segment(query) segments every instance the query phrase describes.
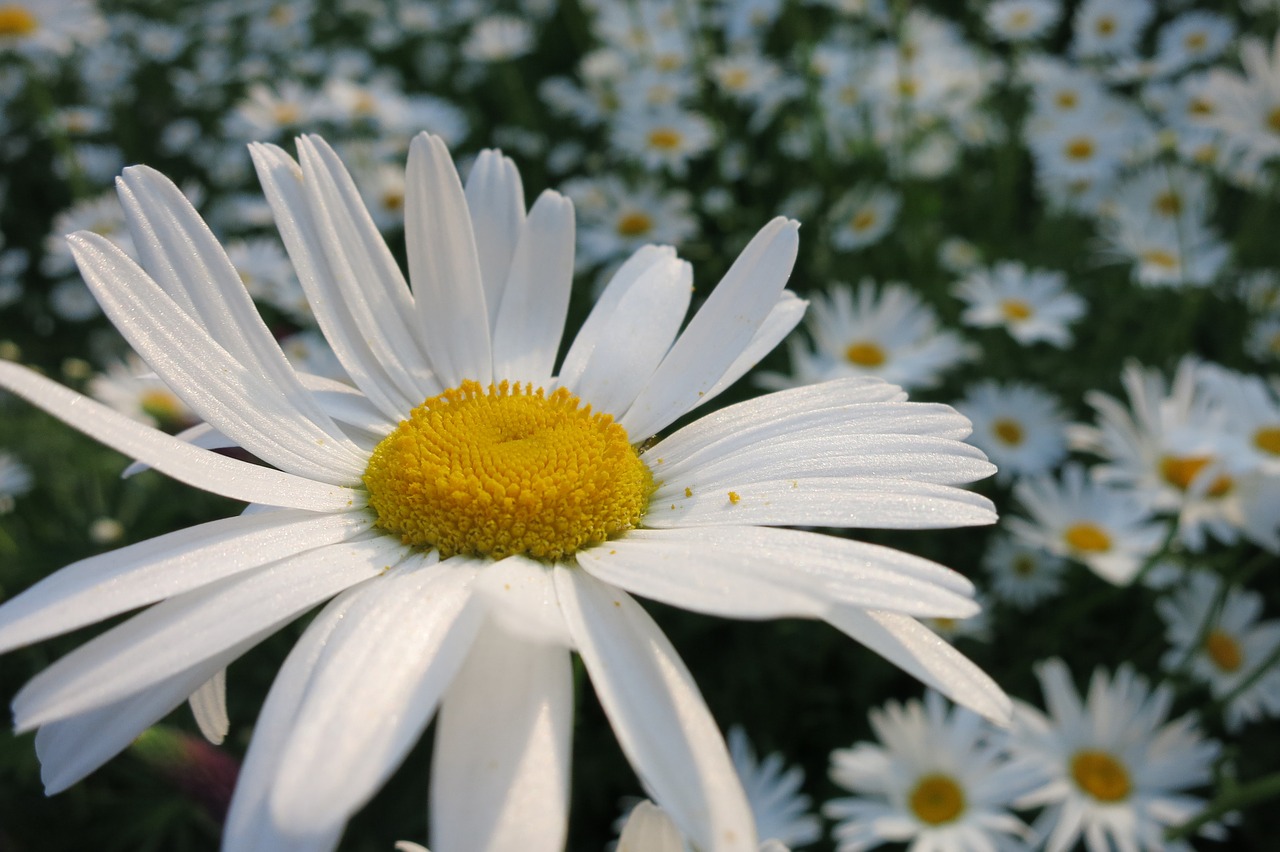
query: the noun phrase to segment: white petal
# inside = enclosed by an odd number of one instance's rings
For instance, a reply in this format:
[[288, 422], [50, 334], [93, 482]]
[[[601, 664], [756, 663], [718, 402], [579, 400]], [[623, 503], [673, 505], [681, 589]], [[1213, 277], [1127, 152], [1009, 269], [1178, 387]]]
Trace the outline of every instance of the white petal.
[[345, 485], [357, 483], [363, 470], [361, 453], [344, 437], [335, 437], [304, 415], [281, 389], [260, 375], [255, 365], [242, 364], [223, 348], [193, 318], [181, 310], [130, 258], [105, 238], [88, 232], [79, 232], [66, 238], [84, 278], [102, 307], [138, 353], [195, 413], [251, 452], [278, 467], [322, 481]]
[[335, 153], [320, 137], [314, 135], [298, 138], [299, 162], [304, 174], [303, 189], [332, 274], [352, 307], [369, 313], [359, 321], [371, 351], [401, 395], [415, 403], [439, 392], [424, 347], [411, 322], [415, 303], [403, 275], [373, 221], [351, 177]]
[[799, 324], [809, 303], [789, 291], [784, 290], [779, 299], [740, 355], [732, 362], [713, 386], [698, 400], [697, 405], [701, 405], [713, 399], [743, 376], [775, 348]]
[[279, 769], [279, 764], [300, 706], [307, 695], [312, 675], [334, 631], [343, 624], [346, 614], [361, 598], [369, 593], [380, 578], [374, 578], [352, 587], [328, 604], [313, 620], [289, 654], [272, 684], [255, 725], [253, 738], [243, 762], [224, 827], [222, 849], [238, 852], [308, 852], [335, 848], [346, 821], [311, 825], [311, 832], [297, 830], [286, 835], [271, 818], [268, 797]]
[[557, 565], [554, 570], [561, 606], [595, 690], [623, 750], [647, 790], [693, 844], [706, 852], [756, 851], [754, 820], [743, 790], [717, 726], [682, 661], [650, 617], [628, 594], [573, 568]]
[[344, 424], [375, 435], [384, 436], [390, 433], [402, 417], [397, 419], [389, 419], [358, 390], [347, 383], [312, 374], [299, 373], [299, 377], [303, 383], [314, 395], [318, 404], [334, 419]]
[[263, 321], [226, 252], [182, 192], [167, 177], [143, 165], [125, 169], [118, 182], [119, 193], [142, 264], [147, 273], [185, 311], [206, 328], [213, 339], [233, 357], [280, 390], [296, 410], [324, 431], [333, 442], [346, 442], [340, 430], [306, 393], [281, 349]]
[[368, 292], [357, 282], [343, 286], [327, 255], [321, 230], [306, 193], [302, 168], [278, 146], [252, 142], [249, 147], [258, 175], [291, 261], [319, 326], [347, 374], [375, 406], [387, 416], [398, 419], [422, 398], [405, 396], [394, 384], [372, 348], [371, 341], [380, 338], [379, 321], [368, 301]]
[[404, 551], [401, 544], [383, 535], [366, 541], [333, 545], [233, 576], [159, 603], [73, 651], [35, 676], [12, 701], [16, 729], [25, 730], [105, 705], [173, 675], [201, 657], [212, 656], [253, 636], [264, 637], [312, 606], [363, 579], [378, 574]]
[[25, 399], [91, 437], [126, 455], [145, 462], [158, 471], [203, 490], [242, 501], [317, 511], [342, 511], [363, 507], [366, 499], [363, 491], [322, 483], [288, 473], [240, 461], [197, 448], [163, 432], [140, 424], [124, 415], [68, 389], [32, 371], [12, 363], [0, 361], [0, 386]]
[[777, 302], [791, 272], [798, 248], [798, 223], [779, 217], [764, 227], [745, 248], [668, 353], [634, 403], [620, 421], [635, 441], [654, 434], [697, 405], [746, 349]]
[[229, 718], [226, 707], [226, 669], [222, 668], [190, 695], [189, 702], [197, 726], [208, 741], [215, 745], [221, 744], [229, 730]]
[[893, 613], [868, 611], [846, 606], [831, 607], [825, 617], [829, 623], [913, 676], [960, 704], [1001, 725], [1008, 725], [1012, 710], [1010, 699], [990, 677], [941, 638], [910, 617]]
[[699, 525], [792, 525], [870, 528], [921, 529], [990, 524], [998, 520], [990, 500], [980, 495], [949, 486], [907, 481], [894, 481], [879, 477], [812, 477], [754, 482], [716, 491], [694, 491], [687, 497], [682, 494], [651, 505], [643, 521], [646, 527], [665, 528]]
[[512, 258], [526, 214], [523, 188], [519, 173], [513, 161], [496, 150], [487, 149], [480, 152], [472, 166], [465, 187], [465, 195], [476, 240], [486, 248], [478, 256], [490, 327], [494, 327], [512, 263]]
[[226, 665], [248, 649], [251, 643], [244, 642], [206, 659], [139, 692], [102, 707], [42, 726], [35, 735], [35, 746], [41, 762], [41, 776], [48, 796], [61, 792], [91, 773], [132, 743], [141, 733], [167, 715], [216, 671], [224, 670]]
[[[676, 259], [675, 250], [668, 246], [649, 246], [638, 249], [615, 273], [595, 303], [566, 354], [559, 376], [561, 385], [574, 388], [598, 347], [612, 345], [614, 341], [607, 330], [613, 321], [622, 298], [635, 286], [651, 267], [667, 259]], [[687, 311], [688, 294], [683, 297]]]
[[447, 387], [456, 387], [466, 378], [486, 385], [493, 379], [488, 311], [469, 209], [458, 175], [445, 143], [440, 138], [422, 132], [411, 141], [406, 180], [405, 236], [408, 261], [420, 326], [439, 380]]
[[194, 589], [236, 573], [350, 538], [372, 527], [372, 519], [362, 513], [318, 514], [294, 510], [281, 510], [217, 520], [164, 535], [73, 563], [50, 575], [0, 606], [0, 652], [53, 636]]
[[560, 852], [564, 847], [567, 830], [573, 689], [570, 653], [566, 648], [527, 642], [488, 623], [478, 636], [462, 668], [448, 689], [437, 719], [431, 778], [430, 818], [431, 848], [437, 852], [502, 852], [515, 848], [527, 852]]
[[684, 852], [685, 844], [682, 836], [665, 812], [648, 800], [643, 800], [632, 809], [617, 843], [616, 852]]
[[832, 602], [911, 614], [944, 617], [966, 617], [977, 613], [972, 584], [957, 573], [928, 560], [887, 547], [804, 531], [753, 527], [716, 527], [679, 530], [634, 530], [625, 537], [578, 553], [578, 563], [591, 574], [635, 593], [676, 606], [725, 616], [758, 618], [819, 615]]
[[343, 622], [333, 633], [316, 665], [282, 755], [275, 785], [269, 793], [272, 818], [284, 832], [304, 833], [347, 820], [391, 774], [422, 733], [467, 653], [480, 623], [482, 611], [475, 605], [469, 588], [476, 568], [463, 558], [440, 563], [430, 559], [418, 560], [377, 580], [352, 606]]
[[530, 382], [541, 388], [549, 384], [564, 328], [573, 276], [575, 231], [573, 204], [568, 198], [549, 190], [540, 195], [523, 224], [511, 263], [493, 333], [493, 369], [495, 379]]
[[668, 351], [680, 328], [688, 309], [692, 285], [692, 267], [671, 255], [651, 264], [619, 300], [616, 308], [600, 329], [602, 344], [595, 347], [579, 378], [570, 388], [595, 410], [619, 416], [628, 409]]
[[523, 556], [515, 555], [483, 567], [474, 585], [474, 592], [484, 603], [490, 618], [505, 630], [530, 642], [558, 645], [565, 648], [572, 648], [572, 643], [560, 609], [551, 572], [546, 565]]
[[[195, 447], [206, 449], [223, 449], [237, 446], [236, 442], [227, 437], [206, 423], [200, 423], [174, 434], [174, 437]], [[136, 461], [129, 464], [121, 474], [121, 478], [128, 478], [150, 469], [150, 466], [142, 462]]]

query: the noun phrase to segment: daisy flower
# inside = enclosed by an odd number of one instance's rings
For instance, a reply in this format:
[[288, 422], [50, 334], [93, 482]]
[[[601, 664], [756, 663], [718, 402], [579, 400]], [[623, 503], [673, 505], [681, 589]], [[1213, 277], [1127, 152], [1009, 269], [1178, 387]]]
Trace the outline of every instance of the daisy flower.
[[1040, 602], [1056, 595], [1061, 591], [1065, 560], [1048, 552], [1042, 548], [1030, 546], [1009, 535], [1001, 534], [992, 539], [981, 562], [991, 577], [990, 590], [996, 598], [1018, 609], [1030, 609]]
[[901, 195], [886, 188], [866, 185], [854, 188], [833, 205], [831, 216], [833, 221], [832, 244], [841, 251], [853, 251], [877, 243], [890, 229], [894, 223], [901, 205]]
[[13, 510], [15, 503], [15, 498], [24, 495], [31, 489], [33, 480], [29, 468], [11, 453], [0, 450], [0, 515], [7, 514]]
[[109, 28], [94, 2], [85, 0], [12, 0], [0, 6], [0, 54], [12, 52], [26, 57], [51, 56], [66, 56], [77, 44], [89, 45], [99, 41], [107, 35]]
[[950, 407], [907, 402], [898, 387], [858, 377], [771, 395], [718, 410], [654, 442], [649, 439], [739, 378], [798, 322], [801, 303], [784, 290], [797, 250], [798, 224], [779, 217], [761, 229], [686, 326], [692, 271], [667, 248], [643, 249], [618, 271], [555, 369], [573, 277], [573, 205], [549, 190], [526, 212], [516, 166], [494, 150], [479, 155], [464, 187], [442, 140], [422, 133], [410, 145], [406, 186], [407, 280], [375, 227], [347, 170], [319, 137], [299, 138], [297, 161], [275, 145], [253, 144], [253, 160], [315, 317], [355, 387], [295, 373], [265, 326], [221, 246], [175, 185], [145, 166], [128, 169], [118, 184], [142, 265], [91, 232], [70, 237], [79, 266], [106, 312], [136, 351], [207, 424], [270, 466], [219, 455], [151, 429], [13, 363], [0, 363], [0, 385], [113, 447], [190, 485], [251, 504], [247, 512], [89, 558], [52, 575], [0, 607], [0, 649], [9, 649], [153, 604], [39, 673], [13, 701], [17, 729], [34, 730], [48, 792], [67, 788], [188, 697], [207, 728], [218, 729], [222, 670], [263, 638], [324, 601], [283, 664], [258, 717], [223, 834], [225, 849], [335, 848], [347, 819], [382, 786], [435, 716], [429, 844], [438, 851], [510, 848], [560, 850], [566, 836], [573, 687], [571, 652], [577, 652], [630, 763], [684, 835], [707, 852], [756, 848], [751, 812], [718, 729], [675, 650], [631, 593], [700, 612], [755, 619], [790, 616], [822, 618], [975, 709], [999, 719], [1008, 705], [998, 687], [915, 619], [974, 614], [972, 584], [939, 565], [892, 549], [780, 525], [917, 528], [991, 523], [990, 501], [956, 487], [993, 472], [981, 454], [961, 442], [969, 423]]
[[822, 827], [818, 818], [810, 812], [811, 799], [799, 791], [804, 782], [804, 771], [798, 766], [786, 766], [783, 756], [775, 751], [761, 760], [757, 758], [754, 747], [741, 727], [735, 726], [728, 730], [727, 743], [732, 760], [742, 782], [755, 819], [758, 836], [764, 840], [776, 840], [791, 848], [809, 845], [822, 837]]
[[1126, 56], [1133, 53], [1144, 29], [1155, 14], [1155, 6], [1148, 0], [1084, 0], [1076, 10], [1073, 25], [1072, 53], [1083, 58], [1114, 57]]
[[1024, 345], [1043, 341], [1060, 348], [1069, 347], [1073, 338], [1068, 326], [1085, 314], [1086, 306], [1082, 298], [1066, 289], [1065, 273], [1045, 270], [1029, 270], [1021, 263], [1014, 261], [1000, 261], [989, 269], [976, 269], [954, 286], [954, 294], [966, 303], [967, 307], [960, 317], [963, 322], [976, 327], [1004, 327], [1015, 340]]
[[1252, 162], [1259, 163], [1280, 155], [1280, 33], [1270, 47], [1260, 38], [1245, 37], [1240, 40], [1239, 53], [1245, 76], [1221, 67], [1214, 67], [1193, 89], [1194, 95], [1214, 107], [1191, 116], [1197, 123], [1220, 131], [1226, 138], [1229, 148]]
[[1026, 543], [1081, 562], [1101, 577], [1117, 585], [1129, 584], [1143, 563], [1156, 549], [1164, 537], [1163, 526], [1151, 520], [1150, 510], [1129, 490], [1122, 490], [1088, 479], [1081, 464], [1068, 464], [1063, 469], [1060, 482], [1049, 476], [1022, 479], [1014, 486], [1014, 495], [1030, 515], [1030, 520], [1017, 517], [1007, 519], [1008, 530]]
[[1184, 13], [1165, 24], [1158, 34], [1156, 48], [1156, 60], [1167, 73], [1175, 73], [1190, 66], [1210, 61], [1221, 55], [1230, 45], [1235, 35], [1235, 28], [1231, 20], [1223, 15], [1201, 10], [1193, 10]]
[[[1111, 678], [1101, 669], [1095, 670], [1083, 703], [1062, 660], [1051, 659], [1036, 667], [1049, 713], [1018, 701], [1009, 744], [1016, 763], [1041, 773], [1044, 782], [1017, 802], [1018, 807], [1045, 807], [1033, 826], [1046, 841], [1047, 852], [1063, 852], [1082, 840], [1088, 852], [1110, 852], [1114, 849], [1189, 852], [1192, 847], [1184, 841], [1166, 841], [1164, 829], [1184, 823], [1200, 811], [1205, 801], [1184, 791], [1210, 783], [1212, 766], [1220, 751], [1219, 743], [1202, 738], [1191, 715], [1166, 723], [1174, 693], [1165, 683], [1152, 690], [1130, 665], [1122, 665]], [[1206, 836], [1221, 836], [1218, 827], [1210, 824], [1199, 832]]]
[[108, 364], [103, 372], [91, 377], [86, 388], [89, 395], [138, 422], [171, 430], [192, 424], [196, 419], [184, 402], [140, 359], [130, 352], [122, 359]]
[[1055, 0], [996, 0], [987, 7], [983, 20], [997, 39], [1015, 43], [1028, 42], [1041, 37], [1058, 22], [1061, 15], [1061, 4]]
[[638, 108], [626, 110], [616, 117], [612, 133], [612, 141], [617, 150], [638, 160], [650, 171], [666, 170], [676, 177], [683, 177], [688, 169], [688, 162], [710, 149], [715, 140], [713, 125], [699, 113], [672, 107], [655, 110]]
[[928, 691], [923, 703], [914, 699], [902, 705], [892, 702], [870, 712], [870, 722], [880, 744], [865, 742], [831, 753], [830, 779], [856, 796], [828, 801], [823, 808], [824, 815], [839, 822], [832, 833], [838, 852], [858, 852], [892, 842], [911, 843], [911, 849], [968, 850], [1007, 848], [1017, 840], [1029, 839], [1028, 827], [1010, 811], [1013, 800], [1028, 792], [1036, 777], [1024, 767], [1010, 765], [996, 731], [980, 717], [962, 708], [949, 708], [937, 693]]
[[1036, 387], [1026, 383], [1012, 383], [1002, 386], [990, 380], [971, 386], [965, 399], [956, 403], [956, 408], [973, 422], [974, 431], [968, 440], [983, 450], [997, 467], [997, 481], [1006, 483], [1019, 476], [1037, 475], [1046, 473], [1060, 462], [1067, 453], [1065, 431], [1066, 422], [1055, 398]]
[[1269, 660], [1280, 645], [1280, 621], [1259, 621], [1265, 605], [1261, 594], [1233, 586], [1223, 591], [1221, 578], [1204, 571], [1192, 572], [1169, 596], [1156, 601], [1156, 610], [1166, 626], [1165, 638], [1171, 647], [1160, 663], [1165, 672], [1174, 672], [1188, 664], [1193, 678], [1207, 685], [1215, 700], [1231, 699], [1223, 709], [1227, 731], [1236, 732], [1247, 723], [1280, 714], [1280, 668], [1273, 667], [1255, 680], [1257, 667]]
[[817, 292], [811, 296], [812, 306], [805, 323], [817, 348], [811, 352], [794, 340], [790, 345], [794, 375], [790, 377], [763, 372], [757, 379], [766, 387], [785, 387], [815, 382], [841, 376], [875, 376], [908, 389], [927, 388], [938, 384], [943, 372], [975, 357], [977, 351], [954, 333], [940, 329], [935, 312], [904, 284], [890, 283], [879, 289], [871, 280], [864, 280], [856, 290], [847, 285], [836, 284], [826, 295]]

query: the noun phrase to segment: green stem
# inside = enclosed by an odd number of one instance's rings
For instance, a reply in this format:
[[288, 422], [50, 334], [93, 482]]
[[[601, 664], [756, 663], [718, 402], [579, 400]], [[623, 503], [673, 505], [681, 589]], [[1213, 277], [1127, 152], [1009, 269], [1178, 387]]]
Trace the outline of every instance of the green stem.
[[1280, 795], [1280, 773], [1276, 773], [1246, 785], [1235, 787], [1221, 794], [1196, 817], [1181, 825], [1167, 829], [1164, 836], [1167, 841], [1174, 841], [1188, 837], [1204, 826], [1227, 814]]

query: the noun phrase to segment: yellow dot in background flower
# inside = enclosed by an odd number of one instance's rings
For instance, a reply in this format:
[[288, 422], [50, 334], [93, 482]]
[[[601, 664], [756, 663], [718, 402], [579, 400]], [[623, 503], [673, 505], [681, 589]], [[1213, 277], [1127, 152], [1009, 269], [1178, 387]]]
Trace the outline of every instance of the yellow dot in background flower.
[[1280, 133], [1280, 107], [1275, 107], [1268, 114], [1266, 123], [1269, 129], [1274, 132]]
[[679, 131], [672, 128], [656, 128], [649, 133], [648, 142], [651, 147], [663, 150], [674, 150], [680, 147], [683, 138]]
[[1063, 149], [1065, 154], [1069, 159], [1076, 160], [1087, 160], [1092, 158], [1095, 152], [1095, 145], [1091, 139], [1084, 137], [1076, 137], [1069, 141]]
[[999, 440], [1008, 445], [1017, 446], [1023, 443], [1025, 437], [1023, 429], [1019, 423], [1009, 418], [1001, 418], [993, 421], [992, 428], [993, 432]]
[[186, 417], [186, 407], [176, 396], [167, 390], [155, 389], [143, 393], [139, 399], [139, 406], [144, 413], [162, 424], [173, 424], [183, 421]]
[[[1165, 481], [1183, 491], [1188, 490], [1200, 472], [1214, 460], [1209, 456], [1165, 456], [1161, 461], [1161, 474]], [[1205, 493], [1212, 497], [1220, 497], [1230, 492], [1233, 486], [1233, 481], [1229, 476], [1223, 475], [1216, 478]]]
[[2, 4], [0, 8], [0, 37], [22, 37], [29, 36], [39, 28], [39, 23], [36, 17], [22, 4]]
[[1274, 455], [1280, 455], [1280, 427], [1265, 427], [1256, 431], [1253, 438], [1254, 445], [1259, 449]]
[[619, 235], [630, 237], [641, 236], [650, 232], [653, 227], [653, 222], [650, 216], [640, 211], [630, 211], [619, 217], [616, 226], [616, 230]]
[[858, 341], [850, 344], [846, 347], [845, 356], [848, 361], [861, 366], [874, 367], [884, 364], [886, 360], [886, 355], [883, 349], [874, 342], [864, 341]]
[[1089, 795], [1101, 802], [1112, 803], [1127, 799], [1132, 789], [1129, 774], [1124, 765], [1115, 757], [1104, 751], [1086, 749], [1078, 752], [1073, 756], [1070, 766], [1072, 777], [1080, 788]]
[[909, 796], [910, 807], [918, 819], [931, 825], [938, 825], [954, 821], [965, 811], [966, 800], [963, 790], [954, 779], [944, 774], [933, 774], [922, 777]]
[[849, 226], [856, 232], [862, 232], [871, 229], [878, 222], [878, 216], [874, 210], [865, 209], [858, 212], [852, 219]]
[[1078, 551], [1099, 553], [1109, 551], [1112, 546], [1111, 538], [1101, 527], [1089, 522], [1081, 522], [1071, 525], [1062, 535], [1068, 545]]
[[497, 559], [516, 554], [554, 561], [638, 525], [654, 487], [652, 475], [629, 441], [625, 430], [607, 414], [594, 413], [564, 388], [547, 395], [544, 390], [505, 382], [485, 388], [470, 380], [460, 386], [425, 401], [373, 450], [364, 479], [380, 527], [400, 536], [404, 543], [438, 549], [443, 559], [455, 554], [482, 555]]
[[1219, 629], [1211, 630], [1205, 640], [1205, 652], [1217, 667], [1226, 672], [1234, 672], [1240, 669], [1244, 661], [1244, 655], [1239, 643], [1233, 636]]
[[1162, 249], [1151, 249], [1141, 253], [1140, 258], [1143, 262], [1169, 270], [1177, 270], [1179, 263], [1177, 256], [1170, 252]]
[[1025, 301], [1017, 299], [1004, 299], [1001, 304], [1002, 311], [1006, 319], [1014, 321], [1018, 321], [1025, 320], [1031, 317], [1033, 313], [1031, 306]]

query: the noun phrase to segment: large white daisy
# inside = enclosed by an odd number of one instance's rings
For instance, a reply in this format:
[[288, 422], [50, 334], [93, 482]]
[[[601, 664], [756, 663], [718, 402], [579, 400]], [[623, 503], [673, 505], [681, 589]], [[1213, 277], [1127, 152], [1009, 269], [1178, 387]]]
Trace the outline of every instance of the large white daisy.
[[[17, 729], [34, 729], [50, 793], [74, 784], [189, 696], [208, 730], [219, 733], [223, 667], [273, 631], [330, 597], [284, 662], [259, 717], [225, 829], [225, 849], [333, 849], [348, 818], [378, 789], [436, 715], [430, 846], [437, 852], [485, 849], [560, 850], [565, 838], [572, 703], [570, 652], [578, 652], [629, 761], [683, 834], [703, 850], [755, 849], [751, 812], [717, 727], [675, 651], [631, 593], [702, 612], [741, 618], [820, 617], [960, 701], [996, 718], [1007, 713], [1007, 698], [986, 676], [915, 619], [973, 615], [972, 584], [937, 564], [887, 548], [779, 525], [918, 528], [991, 523], [991, 503], [957, 486], [992, 473], [982, 453], [962, 443], [970, 424], [948, 406], [907, 402], [899, 388], [861, 376], [777, 393], [721, 409], [653, 443], [648, 439], [735, 381], [796, 325], [804, 304], [784, 290], [797, 250], [797, 223], [775, 218], [754, 238], [682, 332], [693, 273], [669, 248], [642, 248], [614, 276], [556, 370], [573, 272], [573, 206], [549, 191], [527, 212], [516, 166], [493, 150], [479, 155], [464, 188], [442, 140], [421, 134], [409, 149], [405, 219], [410, 288], [335, 153], [318, 137], [299, 138], [297, 162], [277, 146], [252, 145], [254, 163], [317, 321], [356, 387], [295, 373], [258, 315], [226, 254], [176, 186], [149, 168], [129, 168], [118, 184], [142, 266], [97, 234], [70, 237], [79, 267], [108, 315], [146, 361], [207, 424], [196, 446], [146, 427], [15, 364], [0, 363], [0, 384], [109, 445], [191, 485], [250, 503], [244, 514], [173, 533], [69, 566], [0, 607], [0, 651], [148, 605], [152, 606], [53, 664], [13, 700]], [[208, 451], [223, 438], [271, 465], [254, 465]]]

